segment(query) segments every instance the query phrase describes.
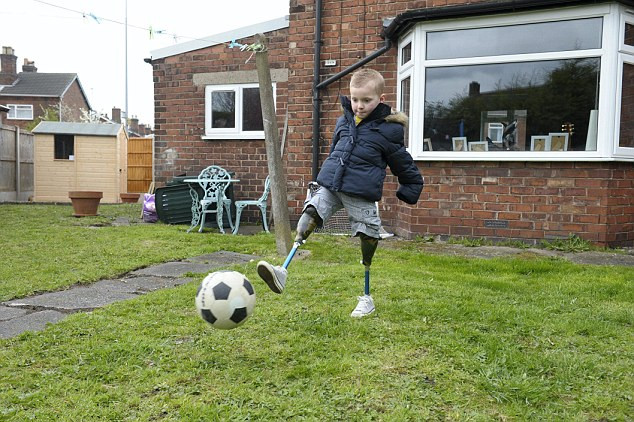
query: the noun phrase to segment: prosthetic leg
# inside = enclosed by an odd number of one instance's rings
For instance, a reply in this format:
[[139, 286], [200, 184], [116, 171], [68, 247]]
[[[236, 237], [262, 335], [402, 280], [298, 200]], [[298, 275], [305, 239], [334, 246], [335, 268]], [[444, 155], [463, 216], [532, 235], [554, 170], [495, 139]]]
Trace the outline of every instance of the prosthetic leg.
[[318, 225], [322, 224], [322, 220], [313, 206], [308, 206], [301, 216], [297, 226], [297, 234], [295, 238], [293, 246], [282, 266], [274, 266], [265, 261], [258, 262], [257, 267], [258, 274], [265, 282], [273, 292], [281, 294], [284, 289], [287, 276], [287, 269], [295, 254], [298, 248], [305, 243], [306, 240]]
[[363, 317], [375, 311], [375, 307], [370, 292], [370, 268], [373, 256], [378, 246], [379, 239], [368, 236], [364, 233], [360, 233], [360, 238], [362, 255], [362, 259], [361, 263], [365, 266], [365, 272], [364, 295], [358, 297], [359, 301], [357, 307], [352, 311], [351, 316], [354, 317]]

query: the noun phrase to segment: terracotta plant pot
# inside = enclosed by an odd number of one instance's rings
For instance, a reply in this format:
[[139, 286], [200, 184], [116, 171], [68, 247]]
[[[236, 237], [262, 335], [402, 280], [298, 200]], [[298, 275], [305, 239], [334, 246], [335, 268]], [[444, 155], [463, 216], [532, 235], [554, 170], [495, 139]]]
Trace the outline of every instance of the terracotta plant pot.
[[137, 203], [139, 199], [140, 195], [139, 193], [122, 193], [121, 192], [120, 197], [123, 203]]
[[99, 191], [69, 191], [69, 197], [71, 200], [74, 212], [73, 216], [77, 217], [90, 216], [96, 216], [100, 201], [103, 196], [103, 192]]

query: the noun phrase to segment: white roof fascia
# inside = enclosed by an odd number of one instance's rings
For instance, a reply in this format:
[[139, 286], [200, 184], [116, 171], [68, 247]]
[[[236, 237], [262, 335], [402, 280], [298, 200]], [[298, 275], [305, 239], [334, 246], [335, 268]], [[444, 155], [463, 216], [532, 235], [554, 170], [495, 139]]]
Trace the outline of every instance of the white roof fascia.
[[177, 44], [159, 49], [150, 52], [152, 60], [159, 59], [184, 53], [220, 44], [228, 43], [232, 41], [252, 36], [258, 33], [264, 33], [289, 27], [289, 15], [283, 17], [217, 34], [208, 36], [203, 39], [195, 40]]

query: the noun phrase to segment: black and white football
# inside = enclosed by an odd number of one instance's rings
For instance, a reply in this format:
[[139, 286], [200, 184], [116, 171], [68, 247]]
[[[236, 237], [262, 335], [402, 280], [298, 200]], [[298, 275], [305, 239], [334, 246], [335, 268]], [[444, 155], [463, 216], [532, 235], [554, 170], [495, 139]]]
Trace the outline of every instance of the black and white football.
[[212, 327], [220, 329], [233, 329], [243, 324], [253, 312], [256, 298], [255, 291], [249, 280], [241, 273], [234, 271], [219, 271], [208, 274], [203, 280], [197, 292], [195, 301], [197, 309], [202, 319], [209, 323]]

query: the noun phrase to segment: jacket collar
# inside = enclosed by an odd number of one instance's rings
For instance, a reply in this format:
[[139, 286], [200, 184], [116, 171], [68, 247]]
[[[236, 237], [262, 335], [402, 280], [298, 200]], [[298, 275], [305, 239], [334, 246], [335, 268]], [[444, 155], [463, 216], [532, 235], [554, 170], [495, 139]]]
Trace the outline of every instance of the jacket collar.
[[[383, 119], [391, 114], [391, 107], [384, 103], [380, 103], [372, 112], [369, 116], [362, 120], [365, 122], [369, 122], [375, 120]], [[346, 119], [351, 123], [355, 123], [354, 114], [352, 110], [351, 103], [349, 98], [345, 96], [340, 96], [341, 104], [343, 108]]]

